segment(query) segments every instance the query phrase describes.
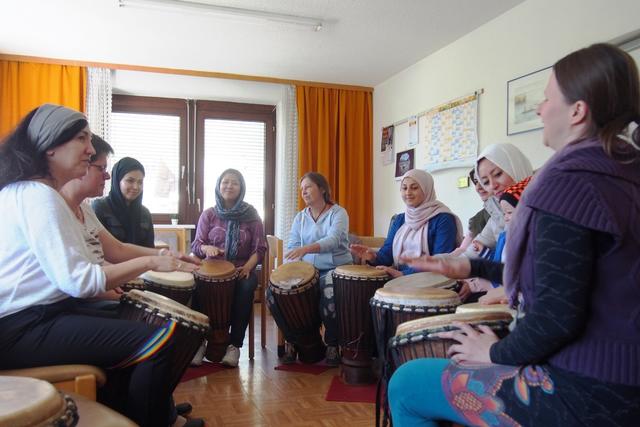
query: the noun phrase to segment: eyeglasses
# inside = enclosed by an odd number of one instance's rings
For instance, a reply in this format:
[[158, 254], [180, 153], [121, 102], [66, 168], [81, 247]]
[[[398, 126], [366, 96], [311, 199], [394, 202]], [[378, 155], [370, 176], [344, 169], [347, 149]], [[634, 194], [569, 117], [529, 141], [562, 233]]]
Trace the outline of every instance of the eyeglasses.
[[105, 173], [107, 173], [107, 165], [89, 164], [90, 167], [94, 167], [98, 169], [98, 170], [104, 174]]

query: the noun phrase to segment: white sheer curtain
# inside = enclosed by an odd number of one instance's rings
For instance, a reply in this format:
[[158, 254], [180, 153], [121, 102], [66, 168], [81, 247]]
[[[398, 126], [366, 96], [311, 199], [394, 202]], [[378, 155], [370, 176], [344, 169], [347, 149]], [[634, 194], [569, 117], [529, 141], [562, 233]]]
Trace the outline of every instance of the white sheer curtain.
[[110, 120], [112, 108], [112, 91], [111, 70], [106, 68], [100, 68], [88, 67], [87, 71], [88, 77], [86, 105], [86, 111], [90, 127], [92, 132], [100, 136], [108, 142], [110, 141]]
[[298, 210], [297, 206], [298, 192], [298, 118], [296, 100], [296, 90], [294, 85], [283, 86], [282, 104], [278, 110], [278, 146], [277, 153], [276, 178], [275, 235], [284, 240], [286, 246], [293, 219]]

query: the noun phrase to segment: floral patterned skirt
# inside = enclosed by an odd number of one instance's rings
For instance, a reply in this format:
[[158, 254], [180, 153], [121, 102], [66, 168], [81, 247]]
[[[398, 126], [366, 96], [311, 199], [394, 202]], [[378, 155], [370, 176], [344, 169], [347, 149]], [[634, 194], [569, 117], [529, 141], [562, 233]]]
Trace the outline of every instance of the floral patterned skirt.
[[518, 367], [501, 365], [475, 365], [450, 363], [442, 374], [442, 386], [447, 400], [455, 411], [472, 426], [616, 426], [633, 426], [640, 425], [640, 388], [606, 383], [546, 365]]

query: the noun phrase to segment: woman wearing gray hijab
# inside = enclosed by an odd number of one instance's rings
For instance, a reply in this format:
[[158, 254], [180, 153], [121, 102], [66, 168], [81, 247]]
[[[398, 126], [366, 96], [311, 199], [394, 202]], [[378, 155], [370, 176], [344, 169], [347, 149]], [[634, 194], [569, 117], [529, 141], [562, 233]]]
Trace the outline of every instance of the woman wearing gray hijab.
[[126, 415], [141, 426], [170, 426], [170, 399], [172, 391], [167, 384], [174, 344], [169, 326], [157, 327], [133, 321], [89, 316], [77, 313], [77, 298], [91, 297], [114, 287], [150, 269], [162, 271], [193, 271], [197, 266], [169, 256], [147, 256], [104, 267], [93, 263], [79, 223], [58, 191], [69, 181], [86, 174], [91, 156], [95, 154], [86, 117], [78, 112], [58, 105], [45, 104], [29, 113], [0, 147], [0, 204], [3, 208], [4, 217], [0, 224], [0, 308], [0, 365], [6, 370], [56, 364], [90, 364], [106, 369], [109, 380], [99, 392], [99, 400]]

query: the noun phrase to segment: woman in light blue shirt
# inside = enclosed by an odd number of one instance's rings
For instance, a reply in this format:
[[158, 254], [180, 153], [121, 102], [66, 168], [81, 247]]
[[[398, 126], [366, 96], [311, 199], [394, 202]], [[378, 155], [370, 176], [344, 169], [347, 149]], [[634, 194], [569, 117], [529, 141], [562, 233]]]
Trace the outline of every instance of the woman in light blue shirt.
[[[320, 300], [320, 310], [325, 330], [324, 340], [327, 346], [326, 359], [327, 364], [335, 365], [339, 364], [337, 324], [333, 285], [330, 272], [338, 266], [352, 263], [352, 257], [350, 253], [348, 236], [349, 224], [347, 211], [332, 201], [329, 184], [324, 176], [315, 172], [309, 172], [303, 176], [300, 182], [301, 194], [306, 206], [294, 219], [286, 249], [285, 260], [290, 261], [301, 260], [312, 264], [319, 270], [321, 295]], [[289, 345], [283, 362], [290, 362], [295, 361], [295, 351]]]

